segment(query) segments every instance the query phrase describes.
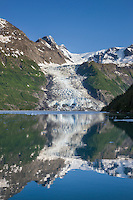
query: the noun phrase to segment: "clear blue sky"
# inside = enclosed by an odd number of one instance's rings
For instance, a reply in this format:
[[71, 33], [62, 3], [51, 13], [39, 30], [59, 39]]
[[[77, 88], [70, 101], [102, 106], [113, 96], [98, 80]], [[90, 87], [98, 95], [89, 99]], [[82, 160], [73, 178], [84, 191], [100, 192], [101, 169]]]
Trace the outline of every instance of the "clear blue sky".
[[111, 47], [116, 46], [128, 46], [133, 43], [133, 0], [36, 0], [38, 1], [30, 0], [24, 0], [20, 1], [16, 0], [0, 0], [0, 17], [5, 19], [23, 31], [31, 40], [36, 41], [37, 39], [46, 35], [52, 35], [55, 40], [59, 45], [63, 43], [71, 52], [76, 52], [78, 53], [96, 51], [102, 49]]

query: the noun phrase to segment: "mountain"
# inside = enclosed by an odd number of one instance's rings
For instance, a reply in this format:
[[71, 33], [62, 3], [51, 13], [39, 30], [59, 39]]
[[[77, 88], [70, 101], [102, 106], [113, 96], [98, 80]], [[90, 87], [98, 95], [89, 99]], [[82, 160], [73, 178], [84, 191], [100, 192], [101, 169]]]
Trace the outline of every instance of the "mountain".
[[102, 109], [104, 111], [119, 112], [133, 112], [133, 85], [131, 85], [127, 91], [123, 94], [119, 96], [118, 96], [107, 106]]
[[62, 45], [61, 44], [60, 49], [64, 54], [72, 63], [81, 64], [88, 61], [89, 62], [93, 61], [97, 63], [108, 64], [112, 64], [110, 63], [117, 65], [118, 67], [122, 67], [129, 66], [133, 65], [133, 44], [128, 47], [114, 47], [107, 49], [102, 50], [94, 52], [91, 52], [79, 54], [70, 53], [64, 45]]
[[46, 85], [46, 79], [43, 73], [41, 72], [39, 67], [35, 61], [33, 61], [32, 56], [36, 55], [35, 52], [32, 54], [33, 50], [32, 46], [33, 42], [30, 41], [23, 32], [18, 29], [5, 20], [0, 19], [0, 109], [34, 109], [38, 105], [39, 97], [43, 96], [42, 92], [41, 87]]
[[105, 103], [106, 104], [110, 103], [115, 97], [125, 92], [132, 83], [133, 85], [133, 45], [130, 46], [126, 48], [124, 47], [115, 47], [100, 51], [81, 54], [74, 54], [69, 52], [64, 45], [59, 46], [64, 55], [71, 60], [66, 62], [68, 63], [73, 62], [71, 63], [76, 63], [78, 66], [76, 72], [77, 74], [82, 76], [83, 78], [82, 85], [87, 89], [89, 94], [96, 99], [101, 101]]
[[44, 93], [44, 89], [46, 85], [46, 79], [44, 75], [41, 71], [37, 63], [45, 62], [49, 63], [54, 62], [61, 64], [65, 62], [63, 54], [61, 52], [51, 36], [40, 39], [36, 42], [29, 40], [25, 34], [20, 30], [5, 20], [0, 18], [0, 78], [0, 109], [35, 109], [40, 104], [40, 100], [43, 99]]
[[[95, 110], [99, 110], [103, 106], [102, 102], [107, 105], [113, 99], [120, 94], [124, 93], [129, 86], [133, 83], [133, 64], [129, 62], [122, 65], [118, 65], [110, 61], [107, 64], [91, 61], [93, 59], [90, 59], [91, 53], [81, 54], [76, 54], [70, 53], [64, 45], [61, 45], [59, 48], [65, 56], [70, 59], [65, 61], [68, 63], [62, 65], [48, 64], [39, 64], [41, 68], [45, 75], [49, 74], [48, 80], [50, 78], [48, 87], [47, 87], [47, 96], [50, 97], [47, 102], [47, 109], [68, 110], [88, 110], [90, 109]], [[127, 61], [129, 57], [131, 58], [133, 56], [127, 56]], [[86, 62], [86, 60], [90, 60]], [[109, 50], [108, 55], [109, 57]]]
[[47, 36], [37, 40], [38, 41], [34, 42], [28, 39], [28, 37], [20, 30], [5, 20], [4, 19], [0, 19], [0, 47], [1, 51], [5, 54], [5, 56], [11, 57], [10, 56], [14, 57], [25, 56], [34, 61], [37, 63], [45, 62], [49, 63], [51, 62], [61, 64], [65, 62], [64, 56], [61, 52], [51, 36]]
[[102, 50], [95, 53], [90, 56], [88, 60], [90, 61], [92, 60], [98, 63], [101, 63], [106, 64], [111, 63], [115, 64], [120, 67], [127, 66], [131, 66], [129, 65], [133, 64], [133, 45], [130, 46], [126, 48], [122, 47], [116, 47], [110, 48], [106, 50]]
[[133, 85], [133, 44], [128, 47], [115, 47], [104, 50], [101, 50], [96, 52], [92, 52], [80, 54], [74, 54], [68, 51], [66, 47], [64, 45], [60, 45], [60, 49], [69, 60], [69, 61], [66, 60], [68, 64], [74, 63], [78, 65], [76, 71], [77, 75], [81, 75], [83, 79], [82, 83], [85, 89], [86, 88], [87, 89], [89, 94], [96, 99], [101, 101], [105, 103], [106, 104], [110, 103], [115, 97], [125, 92], [132, 83]]
[[44, 36], [43, 38], [39, 38], [36, 42], [31, 41], [23, 32], [5, 20], [0, 18], [0, 77], [1, 75], [0, 84], [0, 109], [22, 109], [57, 110], [94, 110], [99, 111], [106, 105], [111, 102], [112, 99], [118, 95], [124, 93], [127, 88], [133, 83], [133, 45], [126, 48], [116, 47], [90, 53], [77, 54], [71, 53], [64, 45], [58, 46], [52, 37], [53, 36]]

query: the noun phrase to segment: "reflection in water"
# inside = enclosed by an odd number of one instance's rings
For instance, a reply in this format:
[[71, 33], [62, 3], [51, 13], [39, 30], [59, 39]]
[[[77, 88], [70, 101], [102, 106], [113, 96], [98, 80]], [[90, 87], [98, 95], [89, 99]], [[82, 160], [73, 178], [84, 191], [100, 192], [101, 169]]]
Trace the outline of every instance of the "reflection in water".
[[42, 159], [44, 160], [49, 159], [53, 159], [58, 157], [65, 158], [71, 158], [76, 155], [75, 154], [75, 150], [77, 147], [84, 146], [82, 142], [82, 138], [86, 133], [88, 129], [89, 128], [95, 124], [103, 121], [104, 119], [104, 115], [100, 113], [101, 114], [85, 115], [55, 115], [48, 115], [47, 121], [49, 128], [50, 133], [52, 138], [51, 145], [50, 147], [46, 146], [44, 148], [40, 153], [38, 159]]
[[[53, 115], [55, 114], [30, 116], [26, 115], [1, 115], [0, 118], [0, 164], [0, 191], [1, 199], [6, 199], [21, 191], [24, 186], [29, 182], [33, 180], [44, 186], [50, 187], [54, 180], [58, 177], [62, 178], [67, 172], [73, 169], [90, 170], [94, 170], [100, 173], [106, 173], [113, 176], [122, 177], [133, 177], [133, 143], [131, 138], [131, 131], [128, 136], [128, 131], [129, 124], [120, 124], [120, 122], [115, 122], [109, 119], [108, 117], [101, 113], [93, 113], [89, 114], [61, 114]], [[133, 128], [133, 123], [130, 123], [130, 128]]]

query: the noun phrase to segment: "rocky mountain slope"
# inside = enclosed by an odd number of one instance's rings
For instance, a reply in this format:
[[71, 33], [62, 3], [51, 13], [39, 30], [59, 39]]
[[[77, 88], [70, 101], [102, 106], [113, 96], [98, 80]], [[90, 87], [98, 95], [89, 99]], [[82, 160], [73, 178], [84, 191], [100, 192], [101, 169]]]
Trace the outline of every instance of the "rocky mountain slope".
[[0, 109], [21, 109], [68, 110], [100, 110], [104, 105], [109, 103], [116, 96], [123, 93], [133, 82], [133, 45], [126, 48], [110, 48], [107, 50], [102, 50], [97, 52], [80, 54], [70, 53], [64, 45], [58, 46], [51, 36], [45, 36], [34, 42], [28, 39], [26, 35], [20, 30], [5, 20], [0, 18], [0, 70], [1, 76], [0, 83], [1, 87], [0, 98]]
[[34, 42], [28, 39], [28, 37], [20, 30], [5, 20], [4, 19], [0, 19], [0, 49], [5, 55], [6, 56], [11, 57], [9, 56], [14, 57], [25, 56], [32, 60], [33, 60], [37, 63], [44, 62], [50, 63], [51, 62], [60, 64], [65, 63], [64, 55], [61, 52], [51, 36], [47, 36], [37, 40], [38, 41]]
[[123, 94], [119, 96], [118, 96], [107, 106], [102, 109], [104, 111], [119, 112], [133, 112], [133, 85], [131, 85], [129, 89]]
[[77, 70], [77, 74], [83, 75], [84, 79], [83, 83], [84, 87], [88, 90], [88, 93], [96, 99], [97, 99], [105, 103], [106, 104], [110, 103], [111, 100], [118, 95], [123, 93], [133, 82], [133, 66], [127, 67], [129, 66], [121, 67], [120, 67], [114, 64], [105, 64], [97, 63], [93, 61], [94, 62], [86, 62], [80, 65]]

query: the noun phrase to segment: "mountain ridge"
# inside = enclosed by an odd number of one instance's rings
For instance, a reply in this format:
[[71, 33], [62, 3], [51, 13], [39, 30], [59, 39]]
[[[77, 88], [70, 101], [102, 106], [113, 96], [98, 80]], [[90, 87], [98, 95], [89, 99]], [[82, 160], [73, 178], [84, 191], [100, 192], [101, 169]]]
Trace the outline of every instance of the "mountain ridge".
[[[52, 36], [44, 36], [43, 38], [39, 38], [36, 42], [31, 41], [23, 32], [5, 20], [0, 18], [0, 52], [1, 80], [0, 109], [24, 109], [30, 108], [35, 109], [46, 110], [95, 110], [99, 111], [106, 104], [110, 103], [111, 100], [118, 95], [123, 93], [133, 82], [133, 45], [126, 48], [120, 48], [116, 47], [101, 51], [78, 54], [71, 53], [64, 45], [57, 45]], [[10, 77], [16, 77], [13, 73], [17, 73], [18, 78], [13, 80], [15, 81], [20, 78], [21, 86], [25, 83], [25, 87], [23, 91], [19, 88], [17, 88], [17, 82], [12, 84], [7, 74], [10, 74]], [[28, 76], [34, 81], [34, 89], [35, 87], [38, 75], [38, 81], [42, 71], [44, 75], [38, 86], [38, 90], [30, 90], [32, 85], [29, 81]], [[29, 105], [28, 107], [20, 106], [18, 95], [18, 93], [21, 100], [23, 97], [22, 92], [26, 92], [25, 98], [23, 99], [24, 105]], [[29, 100], [29, 93], [33, 96], [36, 103], [32, 102], [35, 106], [30, 106], [31, 102]], [[9, 95], [10, 91], [10, 87], [17, 93]], [[24, 72], [26, 80], [22, 80], [21, 74]], [[15, 104], [9, 102], [14, 99]], [[37, 69], [39, 73], [35, 73]], [[91, 74], [93, 70], [93, 77]], [[45, 80], [43, 83], [43, 77]], [[8, 94], [10, 98], [7, 98]], [[3, 96], [5, 97], [3, 102]]]
[[[44, 62], [44, 64], [46, 63], [67, 64], [81, 64], [88, 61], [90, 62], [93, 61], [100, 63], [106, 64], [111, 63], [115, 64], [121, 67], [125, 66], [129, 66], [133, 64], [133, 44], [127, 47], [114, 47], [97, 51], [95, 52], [90, 52], [78, 54], [76, 53], [71, 53], [63, 44], [59, 46], [54, 40], [51, 35], [40, 38], [35, 42], [30, 40], [24, 33], [4, 19], [0, 18], [0, 27], [1, 25], [0, 31], [3, 35], [0, 35], [0, 42], [8, 45], [8, 43], [13, 42], [14, 44], [14, 40], [18, 40], [21, 44], [23, 48], [22, 49], [26, 48], [29, 44], [30, 48], [26, 51], [19, 53], [21, 54], [26, 53], [30, 59], [34, 59], [38, 63]], [[28, 45], [23, 41], [23, 46], [21, 40], [25, 40], [23, 39], [25, 38], [28, 43]], [[33, 54], [38, 54], [39, 58], [38, 58]], [[31, 54], [31, 57], [28, 52], [29, 50]], [[10, 33], [10, 29], [12, 30], [12, 34]], [[53, 54], [51, 58], [50, 57], [52, 51], [52, 55]], [[33, 46], [32, 48], [30, 47]], [[17, 56], [17, 51], [16, 54]]]
[[5, 20], [1, 19], [0, 22], [0, 27], [1, 25], [0, 32], [0, 41], [1, 49], [5, 55], [9, 56], [13, 56], [17, 57], [21, 55], [27, 56], [30, 59], [34, 60], [37, 64], [44, 61], [48, 63], [52, 62], [56, 62], [57, 64], [61, 64], [65, 62], [64, 57], [59, 49], [58, 50], [56, 45], [51, 46], [53, 47], [49, 46], [49, 44], [44, 39], [42, 42], [42, 39], [37, 42], [34, 42], [29, 39], [28, 38], [24, 33], [14, 26]]

